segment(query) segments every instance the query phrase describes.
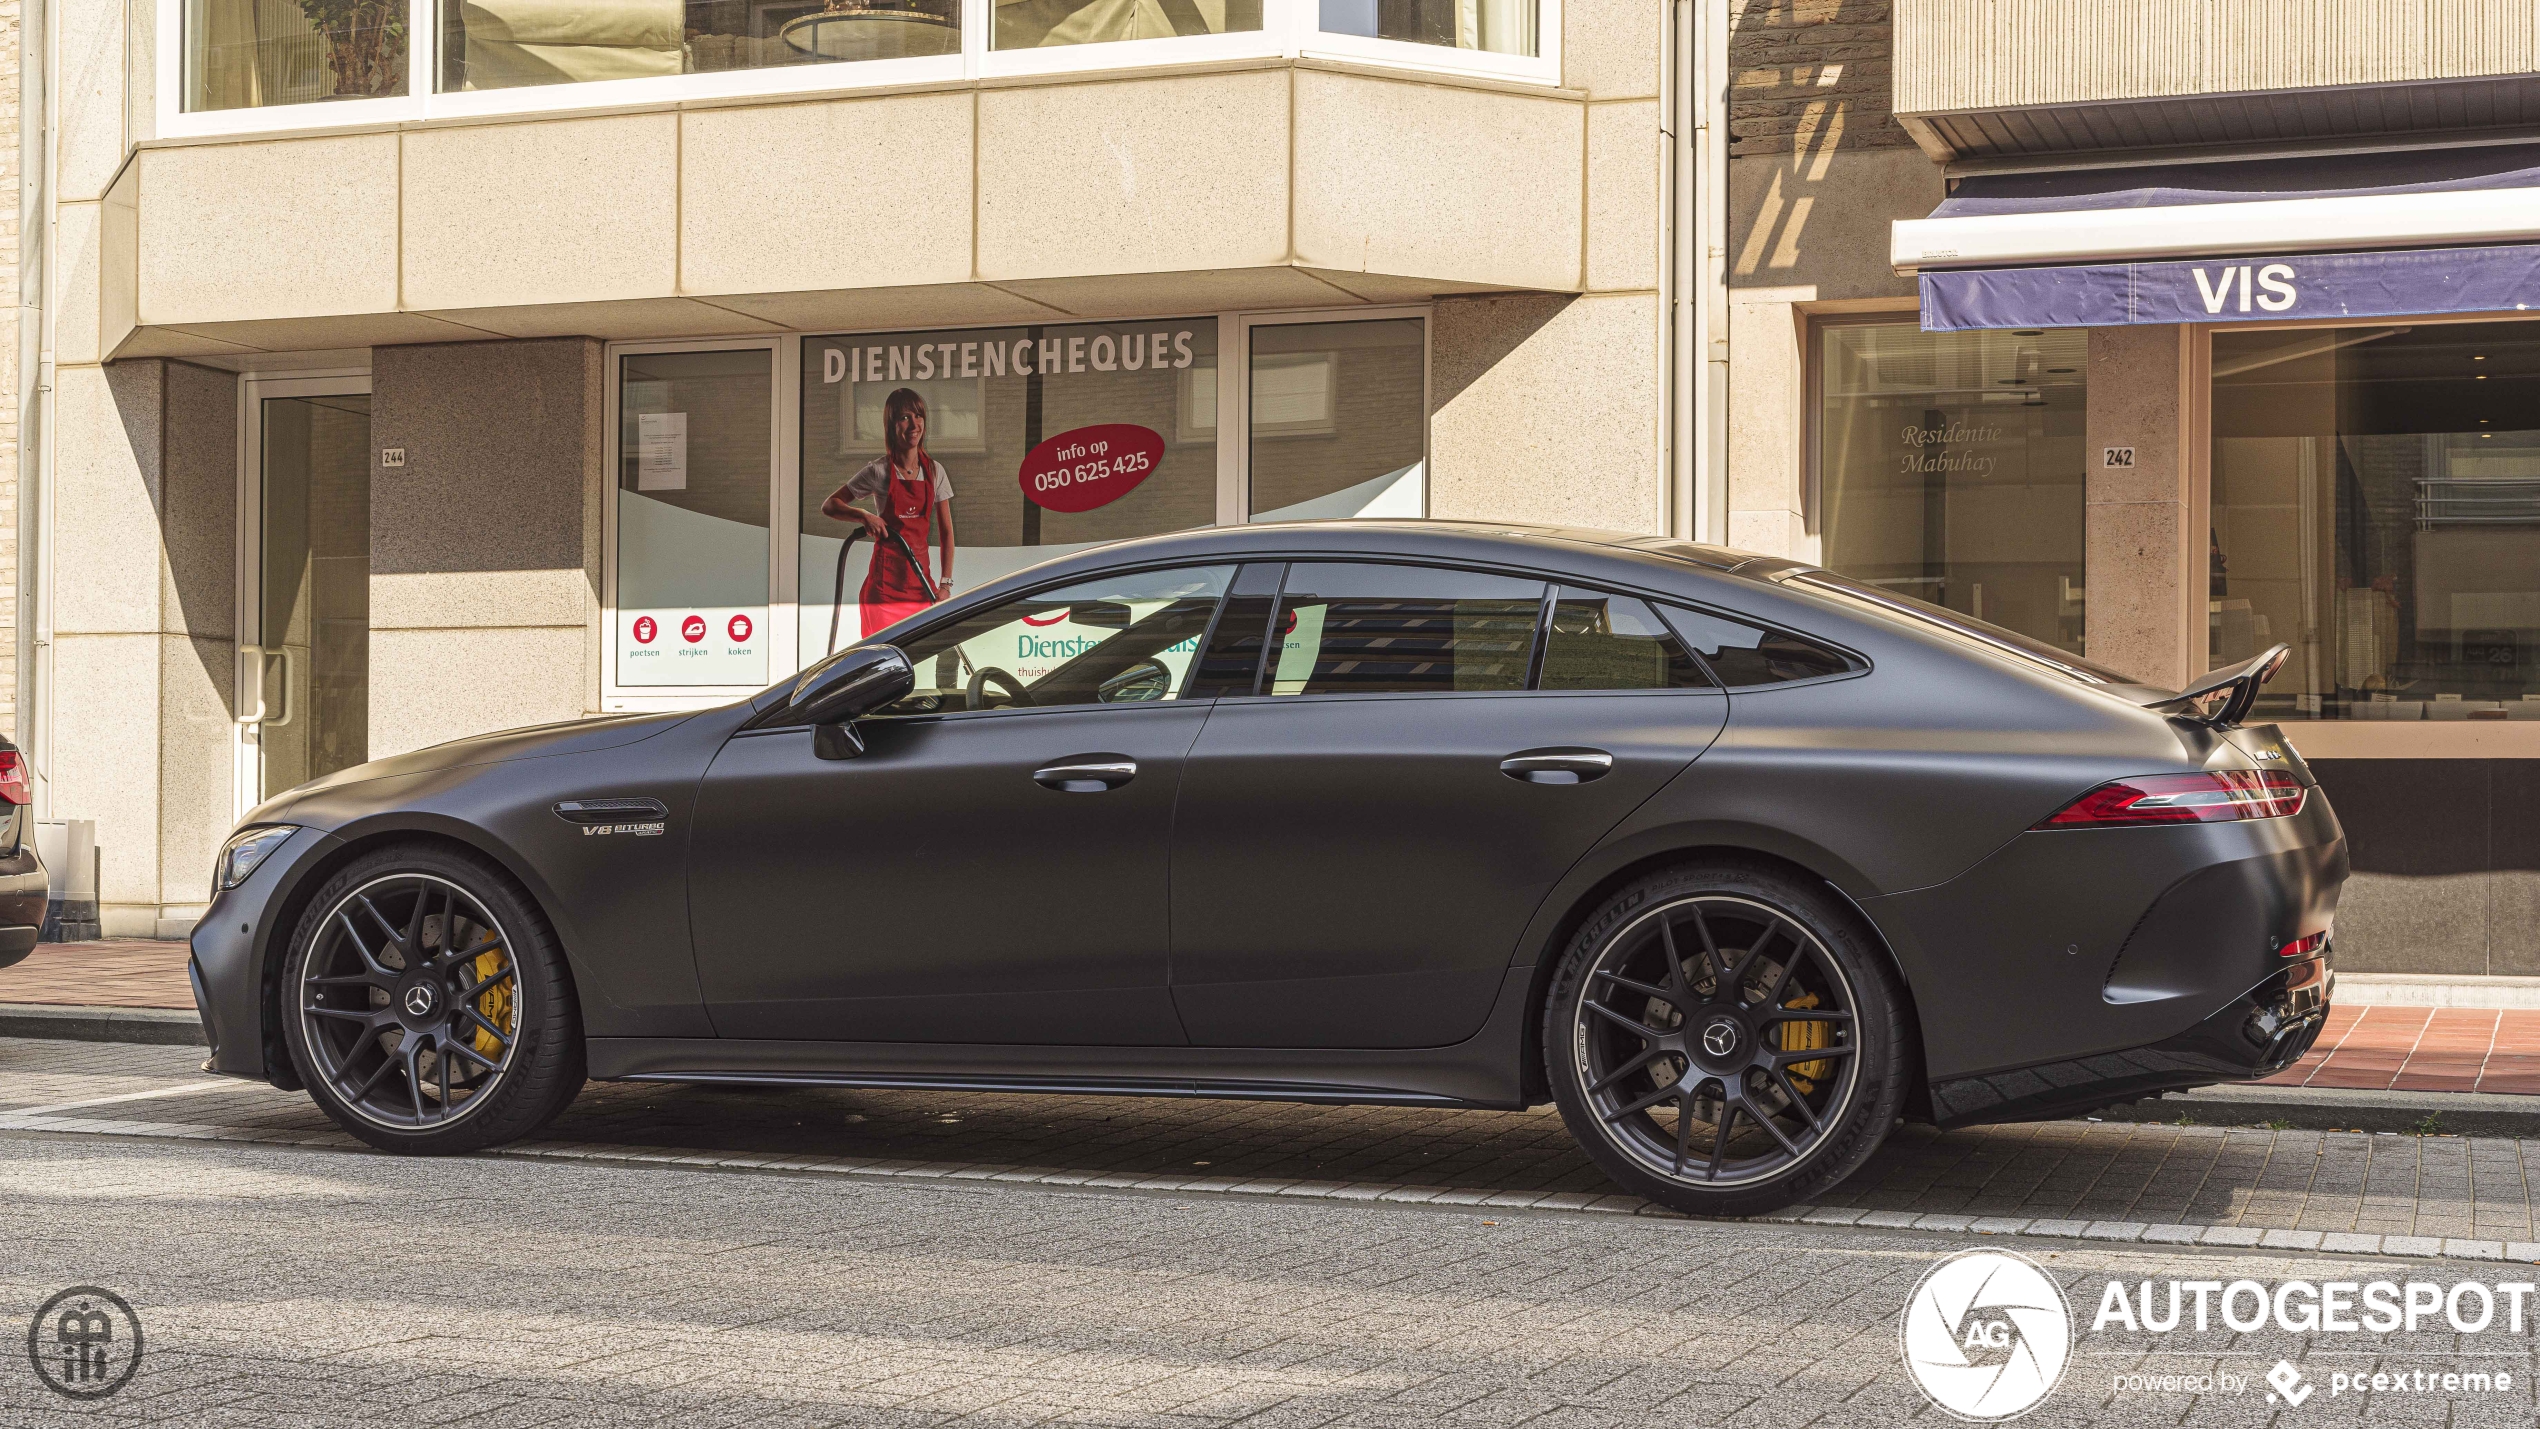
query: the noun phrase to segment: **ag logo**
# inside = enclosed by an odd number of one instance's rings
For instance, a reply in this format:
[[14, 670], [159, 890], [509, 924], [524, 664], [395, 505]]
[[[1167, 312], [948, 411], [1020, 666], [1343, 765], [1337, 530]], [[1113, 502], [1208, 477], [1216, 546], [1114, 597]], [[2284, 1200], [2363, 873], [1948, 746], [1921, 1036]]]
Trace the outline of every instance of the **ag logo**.
[[1909, 1297], [1899, 1332], [1903, 1360], [1920, 1390], [1938, 1407], [1957, 1418], [1986, 1422], [2013, 1419], [2040, 1404], [2059, 1382], [2071, 1353], [2071, 1313], [2059, 1285], [2032, 1261], [2012, 1253], [1977, 1249], [1952, 1256], [1926, 1272]]

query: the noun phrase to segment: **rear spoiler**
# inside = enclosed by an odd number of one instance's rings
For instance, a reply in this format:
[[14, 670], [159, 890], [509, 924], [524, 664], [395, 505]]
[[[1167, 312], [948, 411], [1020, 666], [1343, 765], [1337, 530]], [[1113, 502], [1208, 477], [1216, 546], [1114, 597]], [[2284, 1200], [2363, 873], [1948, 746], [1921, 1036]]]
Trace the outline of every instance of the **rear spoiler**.
[[2213, 670], [2196, 679], [2177, 695], [2146, 703], [2144, 707], [2199, 722], [2219, 731], [2240, 726], [2254, 705], [2262, 686], [2277, 672], [2292, 650], [2288, 643], [2277, 643], [2245, 663]]

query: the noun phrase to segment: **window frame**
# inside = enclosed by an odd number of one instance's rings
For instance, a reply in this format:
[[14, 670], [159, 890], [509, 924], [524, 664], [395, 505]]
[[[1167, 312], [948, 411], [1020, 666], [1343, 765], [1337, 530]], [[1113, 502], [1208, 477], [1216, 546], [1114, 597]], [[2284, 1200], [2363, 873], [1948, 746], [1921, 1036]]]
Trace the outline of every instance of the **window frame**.
[[[598, 653], [597, 708], [604, 712], [673, 712], [718, 707], [792, 679], [808, 666], [801, 657], [800, 484], [803, 339], [972, 331], [1003, 324], [967, 322], [651, 341], [621, 341], [604, 344], [604, 445], [601, 467], [601, 583], [597, 622], [591, 635]], [[649, 352], [724, 351], [769, 347], [775, 354], [770, 538], [771, 542], [767, 685], [625, 686], [618, 683], [615, 642], [618, 610], [618, 473], [623, 461], [620, 404], [621, 356]], [[1218, 325], [1215, 526], [1245, 526], [1249, 512], [1250, 333], [1253, 326], [1283, 323], [1420, 318], [1423, 356], [1421, 512], [1429, 512], [1434, 360], [1431, 304], [1265, 313], [1164, 311], [1080, 322], [1185, 321]], [[1239, 562], [1299, 559], [1247, 554]]]
[[1263, 0], [1263, 27], [1257, 31], [1000, 50], [990, 48], [996, 0], [961, 0], [962, 46], [957, 54], [881, 60], [846, 61], [440, 93], [434, 87], [444, 53], [441, 0], [407, 0], [408, 92], [405, 96], [194, 111], [185, 110], [186, 0], [156, 0], [156, 134], [167, 139], [334, 129], [372, 124], [603, 110], [701, 100], [844, 94], [1005, 78], [1134, 70], [1254, 58], [1335, 59], [1421, 73], [1558, 86], [1561, 82], [1562, 0], [1539, 0], [1540, 56], [1528, 57], [1328, 33], [1319, 30], [1319, 0]]

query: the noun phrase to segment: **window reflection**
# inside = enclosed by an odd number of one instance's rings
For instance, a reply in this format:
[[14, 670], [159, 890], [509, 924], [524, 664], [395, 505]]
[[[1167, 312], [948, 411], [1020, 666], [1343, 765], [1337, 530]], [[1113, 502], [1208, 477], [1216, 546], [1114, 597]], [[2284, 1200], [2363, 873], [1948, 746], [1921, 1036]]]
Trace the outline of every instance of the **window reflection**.
[[2540, 719], [2540, 431], [2531, 415], [2540, 396], [2540, 337], [2524, 324], [2444, 324], [2219, 334], [2214, 338], [2213, 497], [2207, 612], [2209, 655], [2216, 664], [2242, 659], [2280, 640], [2294, 649], [2259, 703], [2264, 716], [2419, 721]]
[[185, 111], [194, 112], [406, 95], [409, 50], [406, 0], [188, 0], [185, 13]]
[[1262, 0], [995, 0], [994, 48], [1002, 50], [1261, 30]]
[[1823, 564], [1856, 579], [1999, 625], [2078, 655], [2084, 634], [2084, 333], [2078, 329], [1927, 333], [1910, 324], [1828, 324], [1818, 331], [1820, 402], [1816, 432]]
[[1540, 9], [1538, 0], [1320, 0], [1320, 28], [1327, 32], [1532, 57], [1540, 54]]
[[960, 0], [653, 0], [620, 0], [598, 7], [576, 0], [444, 0], [442, 91], [484, 90], [835, 62], [957, 54], [960, 49]]

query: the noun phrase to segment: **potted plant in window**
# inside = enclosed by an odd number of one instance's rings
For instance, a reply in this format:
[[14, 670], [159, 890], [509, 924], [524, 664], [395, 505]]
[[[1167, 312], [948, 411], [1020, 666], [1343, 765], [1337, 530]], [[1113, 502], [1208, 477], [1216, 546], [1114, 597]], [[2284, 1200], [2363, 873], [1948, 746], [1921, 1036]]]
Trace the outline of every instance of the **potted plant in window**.
[[405, 0], [296, 0], [299, 9], [325, 41], [327, 65], [333, 79], [332, 97], [350, 98], [398, 95], [405, 91], [407, 52], [407, 25]]

